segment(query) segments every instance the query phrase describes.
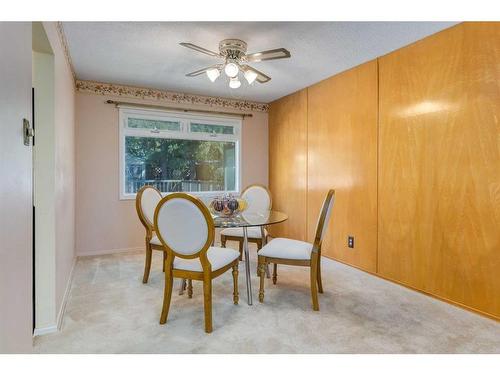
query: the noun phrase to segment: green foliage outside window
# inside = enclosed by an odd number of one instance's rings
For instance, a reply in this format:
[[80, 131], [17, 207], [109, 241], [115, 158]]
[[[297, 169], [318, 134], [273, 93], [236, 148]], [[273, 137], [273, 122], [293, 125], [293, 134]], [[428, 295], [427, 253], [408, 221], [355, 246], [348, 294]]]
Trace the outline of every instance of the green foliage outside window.
[[133, 118], [128, 118], [127, 125], [128, 128], [145, 129], [150, 129], [176, 131], [180, 131], [180, 122], [176, 121], [154, 120], [149, 119]]
[[199, 123], [194, 123], [192, 122], [190, 126], [190, 130], [193, 132], [216, 133], [214, 134], [234, 134], [234, 128], [233, 126], [221, 125], [205, 124]]
[[[235, 172], [235, 142], [189, 140], [143, 137], [125, 136], [125, 173], [127, 193], [135, 193], [141, 185], [141, 181], [157, 180], [162, 181], [170, 180], [189, 181], [208, 181], [213, 190], [234, 190]], [[168, 185], [169, 191], [182, 191], [180, 183]], [[225, 174], [234, 174], [231, 177]]]

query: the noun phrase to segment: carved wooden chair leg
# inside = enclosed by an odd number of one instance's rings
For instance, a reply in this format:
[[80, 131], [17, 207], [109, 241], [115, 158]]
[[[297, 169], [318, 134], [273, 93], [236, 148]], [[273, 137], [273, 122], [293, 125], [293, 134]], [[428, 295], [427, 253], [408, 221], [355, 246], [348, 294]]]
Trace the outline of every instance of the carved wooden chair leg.
[[238, 243], [239, 241], [239, 250], [240, 254], [239, 259], [241, 262], [243, 259], [243, 240], [239, 240]]
[[188, 298], [192, 298], [193, 294], [193, 290], [192, 281], [191, 279], [188, 279], [188, 284], [187, 288], [188, 294]]
[[147, 241], [146, 243], [146, 252], [145, 265], [143, 279], [143, 283], [147, 283], [149, 277], [151, 265], [152, 255], [152, 250], [149, 243]]
[[172, 264], [166, 264], [165, 280], [164, 293], [163, 306], [160, 320], [160, 324], [165, 324], [167, 320], [168, 316], [171, 299], [173, 286]]
[[277, 282], [277, 265], [278, 264], [274, 263], [273, 268], [273, 275], [272, 279], [274, 286]]
[[221, 247], [226, 248], [226, 241], [227, 241], [225, 236], [223, 235], [221, 235]]
[[185, 278], [184, 278], [180, 280], [179, 289], [178, 295], [183, 295], [187, 288], [187, 282]]
[[[270, 279], [271, 277], [271, 275], [269, 270], [269, 266], [266, 262], [265, 268], [266, 278]], [[259, 251], [262, 247], [263, 245], [262, 240], [257, 240], [256, 243], [257, 247], [257, 251]], [[259, 276], [258, 271], [257, 272], [257, 276]]]
[[[257, 239], [256, 243], [257, 247], [257, 253], [262, 247], [262, 241], [258, 241]], [[258, 278], [260, 275], [259, 267], [257, 267], [256, 272]]]
[[318, 292], [317, 282], [318, 278], [317, 271], [318, 270], [317, 255], [313, 255], [311, 261], [310, 273], [311, 291], [313, 310], [315, 311], [319, 311]]
[[205, 333], [211, 333], [213, 329], [212, 326], [212, 287], [210, 278], [206, 278], [203, 280], [204, 302], [205, 327]]
[[321, 274], [321, 263], [320, 258], [318, 258], [317, 275], [318, 291], [319, 293], [323, 293], [322, 279]]
[[259, 299], [259, 302], [263, 303], [264, 299], [264, 289], [265, 273], [266, 261], [264, 257], [259, 256], [258, 259], [258, 267], [260, 279]]
[[233, 302], [236, 306], [238, 304], [239, 300], [238, 280], [238, 273], [239, 275], [238, 267], [238, 263], [234, 263], [236, 264], [232, 267], [233, 283]]

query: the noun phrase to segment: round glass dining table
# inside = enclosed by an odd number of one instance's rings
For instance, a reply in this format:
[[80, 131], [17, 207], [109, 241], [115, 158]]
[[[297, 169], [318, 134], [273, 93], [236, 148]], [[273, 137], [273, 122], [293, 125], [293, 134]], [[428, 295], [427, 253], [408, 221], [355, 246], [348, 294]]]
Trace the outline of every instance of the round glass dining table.
[[214, 222], [215, 228], [230, 228], [241, 227], [243, 231], [243, 236], [244, 240], [243, 245], [246, 281], [247, 297], [247, 301], [249, 305], [252, 305], [252, 293], [248, 241], [248, 227], [260, 227], [263, 246], [266, 242], [266, 238], [264, 230], [265, 226], [276, 224], [286, 221], [289, 217], [284, 213], [273, 210], [263, 212], [253, 211], [245, 211], [231, 217], [227, 217], [212, 215]]

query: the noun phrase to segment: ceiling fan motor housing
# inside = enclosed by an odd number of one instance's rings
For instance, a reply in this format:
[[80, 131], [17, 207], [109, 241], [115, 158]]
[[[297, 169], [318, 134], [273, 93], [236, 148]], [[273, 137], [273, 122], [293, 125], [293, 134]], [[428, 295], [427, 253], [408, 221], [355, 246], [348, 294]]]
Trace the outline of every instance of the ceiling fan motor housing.
[[238, 39], [224, 39], [219, 44], [219, 50], [222, 56], [224, 56], [228, 59], [234, 60], [238, 60], [242, 58], [246, 54], [247, 48], [247, 43], [242, 40]]

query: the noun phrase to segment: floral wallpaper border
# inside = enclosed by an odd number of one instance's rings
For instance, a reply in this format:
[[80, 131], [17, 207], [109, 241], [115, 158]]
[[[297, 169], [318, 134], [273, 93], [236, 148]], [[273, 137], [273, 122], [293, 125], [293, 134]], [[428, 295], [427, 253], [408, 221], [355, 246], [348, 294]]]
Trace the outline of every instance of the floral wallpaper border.
[[57, 22], [56, 26], [60, 41], [63, 47], [65, 57], [72, 73], [77, 91], [91, 93], [99, 95], [111, 95], [131, 98], [150, 99], [180, 104], [195, 104], [234, 109], [244, 111], [268, 112], [269, 108], [269, 104], [226, 98], [187, 94], [155, 89], [137, 87], [122, 85], [80, 80], [77, 79], [69, 50], [62, 22]]
[[100, 95], [107, 95], [133, 98], [150, 99], [180, 104], [195, 104], [234, 109], [244, 111], [268, 112], [269, 108], [268, 104], [217, 97], [206, 96], [187, 94], [154, 89], [129, 86], [90, 81], [76, 80], [76, 90], [80, 92], [85, 92]]

